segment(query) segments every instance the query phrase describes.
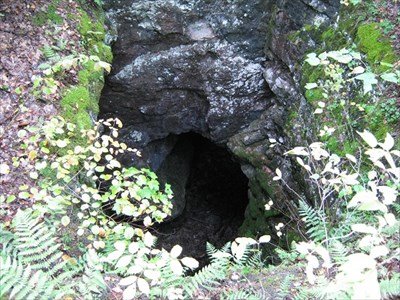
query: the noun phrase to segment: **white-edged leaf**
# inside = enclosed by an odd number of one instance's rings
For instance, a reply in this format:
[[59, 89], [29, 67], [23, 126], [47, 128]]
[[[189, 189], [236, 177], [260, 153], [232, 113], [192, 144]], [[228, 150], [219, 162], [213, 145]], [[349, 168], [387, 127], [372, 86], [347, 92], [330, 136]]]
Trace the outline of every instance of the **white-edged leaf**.
[[137, 280], [137, 284], [138, 288], [143, 294], [148, 295], [149, 295], [150, 291], [150, 287], [147, 281], [142, 278], [138, 278]]
[[195, 269], [199, 267], [199, 263], [196, 259], [189, 257], [185, 257], [181, 259], [182, 264], [186, 266], [191, 269]]
[[314, 83], [308, 83], [305, 85], [305, 89], [310, 90], [310, 89], [314, 89], [314, 88], [318, 87], [318, 84]]
[[246, 237], [239, 237], [235, 239], [236, 243], [241, 244], [248, 245], [252, 245], [257, 244], [257, 241], [252, 238]]
[[161, 274], [162, 273], [158, 270], [145, 270], [143, 273], [145, 277], [151, 280], [154, 280], [160, 278]]
[[390, 82], [399, 84], [400, 82], [400, 78], [397, 77], [395, 73], [386, 73], [379, 76], [384, 80]]
[[259, 243], [266, 243], [270, 242], [271, 238], [271, 236], [269, 235], [264, 235], [259, 238]]
[[143, 221], [144, 226], [145, 226], [147, 227], [152, 225], [152, 221], [150, 217], [148, 216], [146, 216]]
[[365, 72], [365, 68], [361, 66], [359, 66], [355, 67], [352, 71], [351, 74], [361, 74]]
[[321, 108], [317, 108], [316, 110], [315, 108], [314, 114], [322, 114], [323, 113], [323, 109]]
[[176, 245], [171, 249], [170, 253], [171, 257], [176, 258], [178, 258], [180, 254], [181, 254], [183, 249], [182, 248], [180, 245]]
[[135, 299], [136, 293], [136, 283], [131, 285], [130, 285], [124, 290], [123, 295], [123, 300], [131, 300]]
[[61, 224], [65, 227], [69, 225], [70, 223], [70, 218], [67, 216], [63, 216], [61, 219]]
[[143, 267], [139, 265], [132, 265], [132, 266], [128, 268], [127, 273], [128, 274], [138, 274], [142, 272], [143, 271]]
[[126, 286], [136, 283], [137, 277], [135, 276], [129, 276], [120, 280], [119, 285], [124, 286]]
[[182, 275], [183, 273], [183, 268], [180, 262], [176, 259], [172, 259], [170, 263], [170, 267], [174, 274], [178, 276]]
[[135, 232], [133, 228], [129, 226], [129, 227], [126, 228], [124, 232], [124, 235], [125, 239], [129, 240], [133, 237]]
[[380, 146], [385, 150], [390, 151], [393, 147], [395, 143], [395, 142], [392, 136], [388, 133], [387, 132], [384, 143], [379, 143]]
[[345, 155], [348, 160], [354, 163], [358, 163], [357, 162], [356, 156], [355, 158], [354, 156], [350, 154], [347, 154]]
[[0, 163], [0, 174], [1, 174], [5, 175], [10, 173], [10, 169], [9, 167], [6, 163], [2, 163], [1, 165]]
[[392, 204], [396, 201], [397, 196], [397, 192], [394, 188], [386, 186], [380, 186], [376, 188], [378, 189], [378, 190], [383, 196], [383, 203], [387, 205], [391, 205]]
[[364, 132], [357, 132], [361, 137], [371, 148], [375, 148], [378, 144], [378, 142], [374, 135], [370, 132], [366, 130], [362, 131]]
[[351, 229], [356, 232], [362, 233], [373, 234], [374, 234], [378, 231], [375, 228], [369, 225], [364, 224], [360, 223], [361, 224], [353, 224], [351, 225]]
[[321, 60], [317, 57], [315, 53], [311, 53], [307, 55], [307, 59], [304, 61], [308, 62], [311, 66], [318, 66], [320, 64]]
[[116, 241], [114, 244], [114, 246], [118, 251], [123, 252], [126, 248], [126, 243], [123, 241]]
[[115, 251], [114, 251], [110, 253], [107, 257], [107, 260], [110, 261], [114, 261], [118, 259], [123, 253], [123, 251], [117, 251], [119, 250]]
[[378, 83], [378, 81], [375, 76], [375, 74], [370, 72], [366, 72], [355, 77], [354, 78], [363, 82], [363, 86], [364, 94], [365, 94], [372, 90], [372, 85]]
[[350, 208], [356, 207], [359, 205], [368, 201], [379, 201], [374, 192], [370, 191], [360, 191], [350, 200], [347, 206]]
[[116, 267], [117, 269], [126, 267], [127, 266], [128, 266], [132, 259], [132, 256], [130, 255], [125, 255], [121, 257], [118, 261], [116, 265]]
[[138, 243], [134, 242], [132, 242], [131, 244], [130, 242], [128, 249], [129, 253], [134, 254], [139, 250], [139, 247]]
[[386, 256], [389, 252], [388, 248], [387, 247], [383, 245], [378, 245], [380, 246], [376, 246], [371, 249], [370, 254], [371, 257], [376, 258], [383, 256]]
[[152, 247], [155, 242], [156, 239], [150, 232], [146, 232], [143, 237], [143, 240], [146, 246], [148, 247]]
[[277, 172], [275, 173], [278, 175], [273, 177], [273, 181], [277, 181], [281, 179], [282, 177], [282, 173], [278, 167], [275, 172]]
[[290, 150], [283, 154], [288, 155], [286, 154], [295, 155], [304, 156], [308, 156], [309, 154], [305, 149], [305, 147], [296, 147]]

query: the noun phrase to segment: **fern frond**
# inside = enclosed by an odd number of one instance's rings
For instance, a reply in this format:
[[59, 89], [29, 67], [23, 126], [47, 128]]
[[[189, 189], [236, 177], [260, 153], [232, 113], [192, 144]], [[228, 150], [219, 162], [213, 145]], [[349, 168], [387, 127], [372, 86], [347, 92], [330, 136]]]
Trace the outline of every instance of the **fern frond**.
[[33, 273], [32, 267], [23, 265], [21, 261], [9, 257], [5, 259], [0, 257], [0, 297], [9, 296], [6, 298], [15, 299], [44, 299], [43, 296], [52, 294], [54, 290], [53, 286], [49, 283], [50, 279], [48, 275], [40, 270]]
[[40, 222], [38, 218], [33, 217], [31, 210], [19, 211], [14, 218], [12, 226], [15, 232], [10, 235], [0, 231], [0, 237], [7, 236], [7, 242], [3, 244], [0, 254], [0, 298], [5, 297], [15, 299], [59, 299], [65, 296], [70, 296], [77, 295], [86, 299], [93, 299], [96, 294], [100, 293], [100, 290], [105, 288], [101, 273], [97, 270], [95, 262], [86, 257], [84, 266], [73, 267], [68, 269], [68, 262], [61, 260], [62, 253], [52, 231], [48, 228], [44, 222]]
[[393, 203], [392, 205], [394, 208], [395, 212], [397, 216], [400, 216], [400, 203]]
[[[230, 264], [230, 257], [223, 256], [218, 259], [214, 259], [213, 263], [210, 264], [204, 267], [193, 276], [188, 278], [187, 281], [183, 285], [184, 290], [191, 296], [198, 288], [202, 287], [210, 290], [212, 284], [218, 284], [218, 281], [225, 278]], [[214, 258], [215, 258], [217, 253], [214, 253]]]
[[246, 300], [256, 300], [261, 299], [261, 298], [255, 295], [254, 291], [240, 290], [236, 291], [224, 291], [224, 292], [221, 298], [223, 300], [239, 300], [237, 299]]
[[350, 251], [344, 246], [344, 244], [336, 240], [331, 243], [330, 252], [332, 258], [335, 262], [340, 264], [346, 261], [348, 252]]
[[391, 279], [387, 279], [380, 282], [380, 288], [383, 299], [395, 298], [400, 296], [400, 274], [394, 274], [394, 275]]
[[53, 48], [49, 45], [44, 45], [41, 50], [43, 54], [46, 59], [52, 59], [56, 57], [57, 55]]
[[289, 295], [290, 291], [290, 289], [291, 283], [293, 279], [293, 275], [288, 275], [287, 274], [280, 285], [280, 287], [279, 291], [277, 295], [278, 295], [279, 299], [285, 299], [285, 297]]
[[262, 254], [260, 250], [257, 249], [257, 251], [253, 251], [255, 252], [250, 256], [246, 262], [245, 266], [256, 269], [262, 269], [260, 268], [264, 267], [264, 262], [262, 258]]
[[307, 230], [307, 234], [316, 242], [320, 242], [326, 238], [326, 230], [325, 226], [326, 222], [326, 217], [325, 213], [321, 210], [317, 210], [309, 205], [303, 201], [299, 201], [299, 215], [305, 219], [306, 226]]

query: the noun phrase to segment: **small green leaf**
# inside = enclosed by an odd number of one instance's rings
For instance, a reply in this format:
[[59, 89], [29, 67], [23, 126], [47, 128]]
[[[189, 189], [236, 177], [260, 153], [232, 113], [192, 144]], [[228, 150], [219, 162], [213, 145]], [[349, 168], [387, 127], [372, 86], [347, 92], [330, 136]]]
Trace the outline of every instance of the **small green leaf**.
[[385, 73], [380, 76], [383, 80], [394, 83], [400, 83], [400, 79], [397, 77], [395, 73]]
[[319, 86], [315, 83], [308, 83], [305, 85], [305, 89], [310, 90], [311, 89], [313, 89]]
[[311, 53], [307, 55], [307, 59], [305, 61], [309, 63], [312, 66], [318, 66], [320, 64], [320, 60], [316, 55], [315, 53]]
[[9, 203], [13, 202], [16, 198], [16, 196], [14, 195], [9, 195], [6, 200], [7, 203]]
[[63, 216], [61, 219], [61, 223], [64, 227], [68, 226], [70, 222], [70, 218], [67, 216]]

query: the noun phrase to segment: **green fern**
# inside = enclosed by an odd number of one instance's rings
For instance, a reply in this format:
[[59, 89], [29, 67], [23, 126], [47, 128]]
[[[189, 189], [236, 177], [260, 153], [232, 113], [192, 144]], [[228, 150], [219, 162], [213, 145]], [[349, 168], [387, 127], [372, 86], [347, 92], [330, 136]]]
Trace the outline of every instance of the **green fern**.
[[224, 291], [223, 296], [222, 294], [221, 300], [239, 300], [237, 299], [244, 300], [257, 300], [262, 298], [257, 296], [256, 296], [253, 290], [249, 291], [245, 290], [239, 290], [237, 291]]
[[303, 201], [299, 201], [299, 213], [301, 217], [305, 219], [306, 226], [307, 230], [307, 234], [316, 242], [319, 242], [327, 238], [326, 233], [327, 235], [326, 228], [326, 217], [325, 213], [321, 210], [317, 210], [309, 205]]
[[101, 274], [96, 268], [92, 260], [87, 257], [84, 266], [79, 268], [68, 266], [68, 262], [64, 262], [61, 258], [62, 254], [56, 241], [53, 231], [37, 218], [33, 217], [31, 210], [19, 211], [14, 218], [12, 225], [14, 232], [13, 234], [4, 230], [0, 230], [0, 240], [6, 242], [1, 244], [0, 263], [0, 298], [5, 297], [15, 299], [27, 299], [29, 294], [29, 299], [50, 299], [61, 298], [65, 296], [75, 295], [84, 296], [84, 299], [94, 299], [93, 294], [100, 292], [99, 288], [105, 287]]
[[55, 293], [53, 285], [49, 276], [41, 270], [33, 271], [31, 267], [12, 257], [2, 255], [0, 259], [0, 297], [4, 297], [6, 295], [11, 299], [26, 299], [28, 294], [30, 299], [48, 299], [53, 298], [61, 293]]
[[277, 295], [279, 298], [280, 299], [285, 299], [285, 297], [289, 295], [290, 291], [290, 287], [293, 280], [293, 275], [287, 275], [285, 277], [280, 285], [280, 287], [279, 291]]
[[395, 298], [400, 296], [400, 274], [394, 274], [394, 275], [391, 279], [387, 279], [380, 282], [380, 286], [381, 294], [383, 299]]
[[336, 240], [331, 243], [330, 253], [332, 258], [336, 263], [340, 264], [346, 261], [349, 250], [340, 242]]
[[41, 50], [45, 58], [50, 60], [56, 58], [58, 56], [52, 46], [48, 45], [44, 45]]
[[397, 216], [400, 216], [400, 203], [393, 203], [392, 205], [394, 208], [395, 212]]
[[219, 281], [224, 279], [227, 275], [230, 264], [231, 256], [225, 252], [221, 251], [213, 252], [211, 258], [212, 263], [204, 267], [194, 275], [192, 277], [188, 277], [181, 287], [186, 291], [191, 297], [195, 291], [201, 287], [208, 289], [211, 289], [212, 285], [218, 285]]

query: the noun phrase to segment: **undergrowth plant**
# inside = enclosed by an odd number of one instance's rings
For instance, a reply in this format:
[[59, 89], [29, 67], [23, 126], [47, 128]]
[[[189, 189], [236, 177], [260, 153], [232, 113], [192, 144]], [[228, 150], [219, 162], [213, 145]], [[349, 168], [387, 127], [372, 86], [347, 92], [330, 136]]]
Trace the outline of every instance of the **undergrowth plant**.
[[[400, 72], [395, 64], [382, 63], [388, 70], [379, 74], [375, 73], [362, 54], [356, 51], [347, 49], [336, 51], [323, 52], [319, 54], [311, 53], [307, 55], [306, 62], [322, 74], [313, 82], [309, 82], [305, 85], [306, 97], [315, 109], [314, 113], [318, 118], [321, 124], [318, 129], [322, 140], [327, 142], [329, 149], [342, 154], [349, 153], [353, 154], [357, 150], [354, 142], [356, 138], [356, 132], [368, 127], [380, 138], [390, 131], [391, 127], [399, 121], [400, 110], [395, 104], [388, 111], [386, 101], [382, 95], [383, 90], [387, 84], [400, 84]], [[379, 118], [379, 124], [375, 121]]]
[[[383, 297], [400, 295], [400, 284], [398, 274], [391, 272], [391, 264], [395, 264], [400, 254], [400, 238], [398, 234], [400, 228], [399, 215], [396, 209], [399, 205], [400, 173], [399, 161], [400, 151], [393, 148], [396, 141], [388, 134], [383, 142], [379, 142], [373, 134], [367, 131], [357, 133], [368, 146], [360, 152], [358, 158], [349, 154], [342, 158], [325, 150], [324, 143], [314, 143], [307, 147], [297, 147], [286, 153], [295, 156], [297, 161], [306, 172], [311, 183], [317, 187], [318, 197], [312, 201], [305, 199], [299, 199], [299, 209], [307, 230], [310, 240], [296, 244], [294, 248], [306, 264], [305, 270], [308, 281], [313, 286], [300, 292], [299, 298], [312, 296], [323, 299], [379, 299]], [[281, 179], [281, 173], [278, 169], [276, 179]], [[363, 161], [367, 157], [368, 161]]]
[[99, 297], [106, 286], [101, 273], [102, 266], [96, 253], [93, 249], [89, 249], [83, 257], [79, 258], [81, 265], [70, 259], [65, 259], [60, 244], [56, 241], [55, 230], [49, 227], [29, 210], [18, 212], [14, 218], [11, 227], [14, 231], [8, 231], [0, 227], [0, 237], [2, 244], [0, 255], [0, 297], [6, 297], [10, 299], [58, 299], [72, 297], [79, 299], [94, 299]]

